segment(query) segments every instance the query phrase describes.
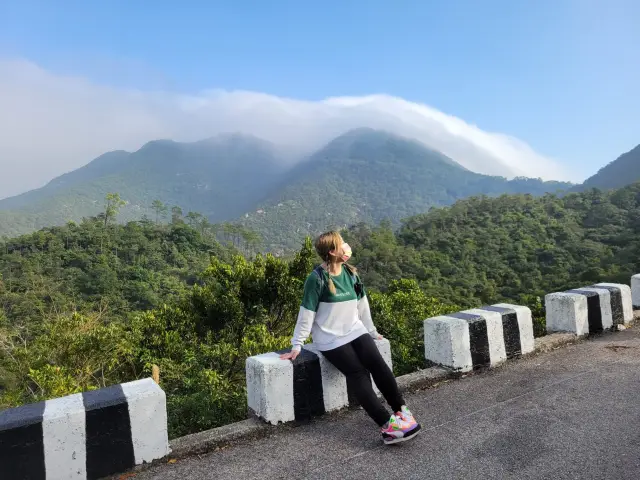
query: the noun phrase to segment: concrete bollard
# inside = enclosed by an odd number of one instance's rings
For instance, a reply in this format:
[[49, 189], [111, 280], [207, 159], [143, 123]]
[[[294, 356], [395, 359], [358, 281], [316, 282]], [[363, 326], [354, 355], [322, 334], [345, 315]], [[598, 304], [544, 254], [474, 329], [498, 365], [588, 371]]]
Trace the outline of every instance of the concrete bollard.
[[[349, 406], [349, 395], [346, 379], [317, 349], [314, 344], [306, 344], [295, 361], [278, 359], [281, 352], [272, 352], [250, 357], [246, 361], [247, 401], [251, 413], [272, 424], [294, 421], [304, 422], [313, 417]], [[387, 365], [392, 366], [390, 345], [388, 339], [374, 340]], [[374, 383], [374, 390], [379, 393]]]
[[609, 283], [599, 283], [592, 286], [596, 288], [604, 288], [610, 291], [611, 299], [611, 305], [613, 320], [613, 325], [626, 325], [633, 320], [633, 311], [632, 294], [630, 285]]
[[632, 276], [631, 280], [632, 302], [632, 306], [633, 310], [640, 310], [640, 273]]
[[559, 292], [552, 293], [545, 296], [547, 332], [569, 332], [581, 336], [608, 330], [617, 325], [626, 325], [632, 320], [633, 316], [631, 300], [631, 291], [629, 286], [621, 284], [601, 283], [591, 286]]
[[587, 297], [578, 293], [557, 292], [545, 295], [546, 323], [546, 329], [548, 333], [557, 332], [569, 332], [581, 336], [585, 335], [589, 333], [588, 324], [588, 318]]
[[528, 307], [508, 304], [498, 304], [425, 319], [424, 328], [425, 358], [429, 361], [462, 372], [466, 372], [483, 367], [495, 367], [508, 359], [532, 352], [534, 347], [532, 314]]
[[3, 480], [42, 479], [46, 480], [79, 479], [96, 479], [122, 472], [140, 464], [164, 457], [169, 451], [165, 393], [152, 379], [145, 379], [10, 409], [0, 412], [0, 462]]

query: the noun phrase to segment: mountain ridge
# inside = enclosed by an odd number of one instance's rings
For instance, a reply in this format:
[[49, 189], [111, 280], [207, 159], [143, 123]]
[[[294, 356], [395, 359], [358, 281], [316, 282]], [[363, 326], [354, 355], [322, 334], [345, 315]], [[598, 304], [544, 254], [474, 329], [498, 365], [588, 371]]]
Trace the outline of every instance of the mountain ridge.
[[243, 225], [262, 234], [269, 248], [279, 251], [292, 247], [305, 235], [312, 235], [329, 228], [340, 228], [359, 222], [378, 222], [386, 218], [398, 225], [401, 219], [426, 211], [432, 207], [449, 205], [459, 199], [474, 195], [499, 195], [505, 193], [529, 193], [538, 195], [568, 188], [570, 184], [562, 182], [544, 182], [540, 180], [516, 178], [511, 180], [501, 177], [484, 175], [472, 172], [440, 152], [424, 147], [421, 143], [384, 131], [369, 129], [356, 129], [338, 137], [291, 170], [281, 188], [261, 202], [257, 211], [247, 214], [237, 220]]
[[[329, 225], [343, 226], [362, 221], [378, 221], [388, 217], [394, 222], [436, 206], [443, 206], [470, 195], [498, 195], [504, 193], [523, 193], [540, 194], [572, 187], [569, 183], [483, 175], [469, 170], [453, 159], [415, 140], [385, 131], [365, 127], [351, 130], [333, 139], [311, 155], [293, 165], [284, 159], [278, 146], [254, 136], [235, 133], [223, 134], [194, 142], [182, 143], [164, 139], [148, 142], [135, 152], [116, 151], [104, 153], [85, 166], [56, 178], [40, 189], [0, 201], [0, 234], [12, 235], [97, 214], [101, 211], [104, 197], [108, 192], [117, 192], [130, 203], [121, 210], [120, 220], [125, 221], [152, 214], [151, 203], [157, 199], [169, 205], [200, 213], [213, 222], [231, 221], [254, 227], [265, 237], [272, 237], [280, 218], [271, 225], [265, 224], [256, 211], [278, 207], [290, 214], [289, 225], [284, 225], [279, 240], [265, 239], [274, 248], [296, 242], [302, 232], [312, 233]], [[283, 242], [283, 236], [292, 237]]]
[[78, 221], [87, 216], [94, 216], [101, 212], [105, 194], [117, 191], [129, 204], [120, 211], [122, 221], [138, 219], [144, 214], [151, 214], [151, 203], [158, 198], [171, 205], [178, 205], [185, 209], [196, 211], [214, 219], [226, 218], [226, 213], [204, 208], [220, 202], [226, 196], [238, 189], [244, 190], [245, 194], [238, 198], [235, 204], [228, 205], [231, 215], [239, 215], [266, 193], [283, 168], [275, 154], [275, 147], [266, 142], [236, 135], [224, 138], [217, 142], [203, 142], [182, 143], [164, 140], [148, 142], [135, 152], [115, 151], [102, 155], [83, 167], [58, 177], [39, 189], [0, 201], [0, 234], [11, 235], [23, 233], [46, 226], [62, 224], [70, 220]]
[[621, 155], [616, 159], [601, 168], [597, 173], [590, 177], [581, 184], [575, 187], [575, 190], [584, 190], [588, 188], [612, 189], [626, 186], [640, 180], [640, 144]]

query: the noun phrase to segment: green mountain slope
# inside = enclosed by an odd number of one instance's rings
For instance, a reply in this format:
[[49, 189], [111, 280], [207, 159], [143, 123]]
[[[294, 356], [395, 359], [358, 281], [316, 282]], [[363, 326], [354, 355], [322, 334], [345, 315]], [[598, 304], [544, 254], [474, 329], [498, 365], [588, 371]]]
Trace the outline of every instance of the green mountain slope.
[[602, 168], [594, 175], [586, 180], [584, 183], [576, 188], [578, 190], [584, 190], [590, 188], [610, 189], [622, 187], [633, 183], [640, 180], [640, 144], [633, 149], [623, 154], [615, 160]]
[[112, 151], [104, 154], [98, 157], [87, 165], [76, 170], [64, 174], [52, 180], [46, 186], [16, 196], [0, 200], [0, 209], [5, 210], [11, 210], [25, 207], [36, 202], [49, 198], [57, 193], [81, 184], [95, 180], [103, 176], [114, 174], [125, 168], [131, 154], [125, 151]]
[[386, 217], [396, 224], [403, 218], [473, 195], [495, 195], [526, 192], [536, 195], [568, 188], [570, 184], [521, 178], [509, 181], [504, 178], [482, 175], [467, 170], [449, 158], [414, 141], [373, 129], [356, 129], [337, 138], [303, 162], [288, 170], [274, 145], [252, 137], [241, 135], [226, 135], [188, 144], [163, 140], [150, 142], [134, 153], [118, 151], [103, 155], [84, 167], [57, 178], [41, 189], [0, 201], [0, 235], [15, 235], [96, 215], [103, 211], [105, 194], [116, 191], [128, 203], [120, 212], [120, 221], [140, 219], [144, 215], [154, 216], [150, 207], [156, 198], [168, 205], [200, 213], [214, 223], [235, 220], [264, 236], [264, 246], [270, 250], [283, 251], [296, 246], [304, 235], [313, 234], [330, 227], [343, 227], [360, 222], [378, 222]]
[[184, 211], [197, 211], [208, 217], [211, 221], [220, 221], [236, 217], [254, 206], [282, 176], [284, 168], [278, 159], [273, 145], [253, 137], [241, 135], [225, 135], [194, 143], [180, 143], [164, 140], [150, 142], [134, 153], [112, 152], [99, 157], [84, 167], [57, 178], [44, 187], [18, 196], [0, 201], [0, 235], [14, 235], [95, 215], [102, 211], [105, 194], [117, 191], [129, 204], [120, 211], [122, 220], [138, 219], [151, 212], [149, 207], [156, 198], [167, 204], [180, 206]]
[[628, 284], [630, 276], [640, 270], [640, 182], [619, 189], [610, 191], [592, 190], [560, 196], [550, 195], [535, 197], [523, 195], [463, 199], [451, 206], [407, 219], [402, 228], [395, 234], [386, 227], [354, 226], [345, 236], [353, 247], [353, 261], [370, 287], [385, 289], [391, 280], [416, 279], [429, 295], [445, 301], [471, 306], [507, 300], [530, 305], [535, 303], [535, 298], [549, 293], [606, 281]]
[[459, 199], [474, 195], [498, 195], [506, 193], [529, 193], [537, 195], [569, 188], [571, 184], [522, 178], [509, 181], [504, 178], [482, 175], [469, 171], [440, 153], [429, 149], [417, 142], [384, 132], [368, 129], [358, 129], [339, 137], [292, 170], [274, 192], [260, 205], [259, 209], [246, 214], [239, 222], [263, 235], [266, 249], [283, 250], [298, 244], [303, 235], [313, 235], [327, 228], [348, 226], [359, 222], [376, 223], [385, 218], [397, 223], [402, 219], [425, 211], [432, 207], [448, 205]]

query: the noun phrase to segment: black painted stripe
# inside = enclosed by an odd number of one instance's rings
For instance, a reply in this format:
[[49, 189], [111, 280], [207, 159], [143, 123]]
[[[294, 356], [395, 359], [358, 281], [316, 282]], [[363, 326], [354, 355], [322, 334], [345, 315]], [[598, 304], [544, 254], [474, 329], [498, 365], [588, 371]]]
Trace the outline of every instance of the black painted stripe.
[[[308, 350], [303, 348], [298, 356], [293, 362], [293, 384], [294, 414], [297, 422], [306, 422], [315, 416], [323, 415], [325, 412], [320, 361], [318, 355]], [[284, 353], [291, 350], [286, 349], [275, 353]]]
[[589, 333], [603, 332], [602, 315], [600, 301], [600, 295], [596, 292], [579, 289], [566, 290], [566, 293], [575, 293], [587, 297], [588, 317]]
[[522, 355], [522, 348], [519, 324], [516, 310], [510, 308], [490, 305], [492, 306], [483, 306], [481, 309], [500, 313], [502, 317], [503, 332], [506, 354], [508, 359], [510, 359]]
[[86, 424], [86, 464], [87, 476], [89, 480], [101, 478], [127, 470], [135, 465], [135, 458], [127, 400], [122, 388], [119, 384], [108, 388], [82, 393], [85, 410]]
[[0, 479], [17, 479], [46, 480], [46, 472], [42, 424], [45, 407], [45, 401], [0, 411]]
[[489, 346], [488, 333], [486, 321], [482, 316], [478, 315], [461, 312], [447, 314], [447, 316], [465, 320], [469, 323], [470, 346], [473, 368], [477, 369], [484, 366], [489, 366], [491, 362]]
[[624, 324], [624, 314], [622, 300], [622, 292], [620, 288], [612, 286], [598, 285], [593, 285], [592, 288], [599, 288], [608, 290], [610, 292], [612, 313], [613, 325]]

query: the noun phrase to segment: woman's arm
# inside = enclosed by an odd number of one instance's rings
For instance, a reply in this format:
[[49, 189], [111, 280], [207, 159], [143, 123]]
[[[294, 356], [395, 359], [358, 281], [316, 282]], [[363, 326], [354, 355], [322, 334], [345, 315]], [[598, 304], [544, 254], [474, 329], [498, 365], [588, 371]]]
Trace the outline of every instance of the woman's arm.
[[302, 346], [309, 337], [318, 306], [320, 298], [322, 286], [321, 280], [316, 273], [312, 273], [307, 278], [305, 282], [302, 302], [300, 308], [296, 324], [291, 342], [292, 346], [292, 351], [300, 351]]
[[358, 277], [358, 280], [360, 280], [361, 292], [358, 296], [358, 312], [360, 319], [369, 333], [373, 338], [378, 338], [380, 337], [375, 326], [373, 322], [369, 304], [368, 299], [364, 285]]

